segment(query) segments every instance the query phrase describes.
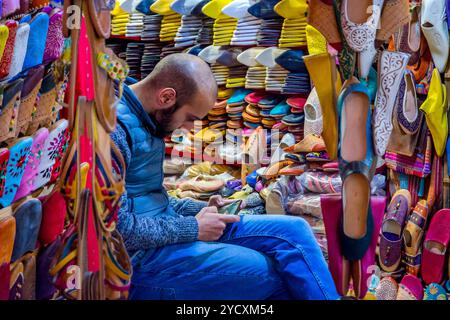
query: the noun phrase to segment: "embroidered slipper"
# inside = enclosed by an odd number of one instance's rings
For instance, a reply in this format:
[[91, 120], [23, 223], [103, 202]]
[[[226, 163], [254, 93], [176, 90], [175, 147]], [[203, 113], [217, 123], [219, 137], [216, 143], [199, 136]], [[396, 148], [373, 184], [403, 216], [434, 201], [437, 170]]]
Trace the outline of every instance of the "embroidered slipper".
[[409, 274], [418, 275], [421, 264], [422, 250], [421, 250], [425, 227], [429, 211], [429, 209], [426, 200], [420, 200], [416, 205], [407, 222], [403, 234], [403, 238], [405, 250], [404, 262], [406, 266], [406, 270]]
[[328, 2], [320, 0], [309, 0], [308, 24], [312, 26], [320, 32], [333, 47], [341, 43], [341, 38], [339, 32], [338, 26], [334, 12], [333, 5]]
[[5, 188], [4, 194], [0, 199], [0, 203], [3, 207], [7, 207], [11, 204], [13, 200], [18, 187], [19, 187], [25, 168], [27, 164], [28, 158], [31, 148], [32, 142], [32, 138], [28, 137], [24, 137], [15, 141], [15, 144], [10, 147], [10, 158], [8, 162], [6, 177]]
[[11, 207], [6, 207], [0, 210], [0, 241], [2, 244], [0, 247], [0, 300], [8, 300], [9, 296], [9, 282], [11, 277], [10, 272], [10, 266], [14, 243], [16, 228], [16, 221], [12, 215], [12, 211]]
[[20, 134], [25, 134], [27, 131], [32, 119], [35, 112], [36, 103], [39, 91], [40, 90], [44, 74], [44, 66], [42, 65], [37, 67], [33, 68], [28, 72], [27, 76], [24, 80], [21, 97], [20, 105], [18, 111], [16, 137]]
[[27, 135], [33, 135], [40, 126], [46, 125], [49, 119], [51, 118], [53, 109], [55, 108], [57, 95], [56, 88], [55, 77], [51, 69], [46, 72], [46, 73], [42, 81], [41, 87], [39, 90], [39, 100], [37, 101], [35, 109], [33, 110], [31, 123], [29, 125], [27, 129]]
[[264, 172], [260, 176], [265, 179], [270, 180], [275, 178], [280, 175], [280, 170], [294, 163], [292, 160], [282, 160], [280, 161], [272, 164], [266, 168]]
[[14, 214], [16, 221], [16, 232], [12, 260], [15, 261], [22, 257], [26, 253], [35, 249], [42, 218], [42, 203], [37, 199], [32, 198], [27, 200], [21, 204], [15, 209]]
[[42, 155], [45, 142], [49, 134], [48, 128], [42, 128], [37, 131], [33, 137], [33, 141], [28, 160], [20, 185], [17, 190], [16, 194], [13, 201], [16, 201], [31, 194], [32, 188], [32, 182], [34, 178], [38, 173], [38, 170]]
[[331, 160], [327, 152], [328, 151], [322, 151], [318, 152], [311, 152], [305, 155], [307, 156], [305, 157], [308, 162], [327, 162], [331, 161]]
[[375, 291], [375, 295], [377, 300], [396, 300], [398, 291], [398, 283], [391, 277], [384, 277], [380, 282]]
[[393, 196], [386, 213], [382, 226], [380, 235], [379, 254], [378, 253], [380, 265], [384, 271], [391, 272], [396, 271], [400, 264], [402, 256], [402, 237], [405, 220], [411, 208], [411, 195], [409, 191], [404, 189], [399, 189]]
[[422, 278], [426, 284], [435, 283], [440, 283], [442, 280], [444, 272], [444, 267], [446, 253], [450, 238], [450, 209], [441, 209], [433, 215], [424, 240], [422, 256], [422, 263], [421, 272]]
[[415, 276], [411, 274], [407, 274], [402, 280], [399, 285], [399, 289], [398, 291], [396, 300], [423, 300], [423, 287], [420, 279]]
[[22, 71], [24, 63], [25, 56], [27, 52], [27, 45], [29, 40], [30, 30], [30, 25], [27, 23], [21, 23], [18, 27], [16, 32], [16, 36], [14, 44], [14, 49], [10, 66], [8, 78], [13, 78]]
[[437, 283], [430, 283], [425, 289], [424, 297], [423, 300], [449, 300], [447, 296], [447, 293], [443, 286], [442, 286]]
[[[62, 30], [62, 23], [63, 11], [59, 9], [54, 9], [50, 15], [49, 22], [48, 32], [44, 51], [43, 60], [44, 62], [48, 62], [53, 61], [59, 59], [63, 51], [64, 43], [64, 38]], [[98, 1], [93, 1], [88, 4], [96, 3], [92, 5], [98, 4]]]
[[36, 174], [32, 180], [32, 191], [35, 191], [45, 185], [50, 181], [53, 168], [57, 156], [63, 142], [64, 132], [68, 126], [68, 120], [62, 119], [56, 123], [50, 132], [45, 142], [44, 146], [42, 150], [42, 154], [37, 171], [38, 171], [37, 176]]
[[384, 2], [384, 6], [381, 13], [380, 26], [381, 28], [377, 30], [376, 39], [380, 42], [386, 42], [390, 37], [410, 20], [409, 7], [409, 1], [405, 0], [389, 0]]
[[16, 137], [17, 122], [18, 110], [20, 102], [22, 88], [23, 86], [23, 79], [18, 79], [1, 87], [0, 86], [0, 90], [2, 93], [2, 103], [0, 109], [0, 142]]
[[45, 49], [45, 45], [49, 26], [49, 18], [48, 14], [41, 12], [36, 15], [29, 23], [30, 27], [29, 40], [28, 40], [26, 53], [23, 65], [23, 70], [26, 70], [42, 63]]
[[8, 148], [1, 148], [0, 151], [0, 197], [3, 196], [6, 179], [6, 175], [8, 160], [9, 162], [10, 152]]
[[377, 95], [375, 101], [373, 120], [374, 129], [373, 130], [374, 148], [377, 155], [382, 156], [385, 154], [390, 135], [393, 128], [392, 117], [395, 101], [404, 72], [409, 58], [408, 54], [397, 52], [383, 51], [381, 55], [378, 67], [379, 82]]
[[410, 54], [410, 58], [407, 65], [413, 65], [417, 63], [420, 58], [421, 33], [420, 20], [420, 7], [416, 6], [411, 9], [410, 20], [407, 24], [406, 22], [397, 34], [394, 35], [394, 40], [396, 43], [396, 48], [398, 48], [398, 51], [404, 52]]
[[5, 45], [4, 50], [1, 56], [0, 65], [0, 80], [8, 75], [12, 60], [12, 56], [14, 51], [14, 46], [18, 24], [15, 20], [9, 20], [4, 24], [8, 29], [8, 36]]
[[20, 0], [10, 0], [8, 1], [3, 1], [1, 4], [2, 8], [1, 13], [2, 17], [6, 17], [12, 15], [16, 13], [20, 10]]

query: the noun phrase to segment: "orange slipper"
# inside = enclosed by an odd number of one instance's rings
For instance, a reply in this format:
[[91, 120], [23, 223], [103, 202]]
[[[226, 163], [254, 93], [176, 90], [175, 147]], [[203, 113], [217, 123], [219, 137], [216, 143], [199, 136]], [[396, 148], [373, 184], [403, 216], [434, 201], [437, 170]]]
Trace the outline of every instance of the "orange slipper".
[[326, 147], [324, 141], [321, 136], [314, 134], [310, 134], [306, 136], [305, 136], [303, 140], [298, 143], [294, 145], [284, 149], [285, 152], [294, 153], [303, 153], [316, 152], [325, 151]]

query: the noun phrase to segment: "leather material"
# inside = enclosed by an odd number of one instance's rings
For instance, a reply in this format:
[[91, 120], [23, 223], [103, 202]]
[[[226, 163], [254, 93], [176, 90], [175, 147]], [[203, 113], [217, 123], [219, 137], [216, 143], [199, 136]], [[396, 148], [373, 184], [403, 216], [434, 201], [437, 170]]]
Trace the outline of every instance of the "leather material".
[[30, 22], [30, 31], [29, 38], [27, 46], [27, 50], [24, 61], [23, 69], [28, 69], [42, 63], [45, 49], [45, 45], [49, 26], [49, 16], [45, 13], [41, 12], [36, 15]]
[[3, 196], [4, 192], [4, 188], [6, 180], [6, 175], [7, 165], [9, 160], [10, 154], [10, 152], [8, 148], [1, 148], [0, 151], [0, 197]]
[[37, 131], [33, 137], [33, 142], [30, 153], [28, 158], [28, 162], [26, 167], [19, 187], [14, 198], [14, 202], [24, 197], [28, 196], [31, 192], [33, 188], [32, 181], [33, 183], [34, 178], [38, 173], [39, 166], [41, 157], [46, 140], [49, 134], [48, 128], [42, 128]]
[[43, 61], [45, 62], [52, 61], [57, 59], [61, 56], [63, 49], [64, 43], [64, 39], [62, 29], [62, 22], [63, 10], [55, 9], [53, 13], [50, 15], [49, 22], [48, 32], [44, 50]]
[[55, 256], [58, 250], [62, 246], [61, 237], [58, 238], [42, 250], [39, 255], [37, 260], [36, 283], [37, 290], [36, 291], [36, 296], [37, 300], [50, 299], [55, 292], [56, 292], [56, 288], [53, 284], [52, 278], [49, 273]]
[[12, 20], [8, 20], [5, 24], [5, 26], [9, 28], [8, 38], [5, 44], [5, 48], [2, 55], [0, 63], [0, 79], [6, 77], [9, 73], [9, 71], [11, 66], [13, 53], [14, 51], [14, 47], [16, 35], [18, 24], [16, 21]]
[[36, 300], [36, 253], [31, 252], [25, 255], [21, 260], [24, 269], [23, 273], [24, 277], [24, 283], [22, 291], [22, 300]]
[[110, 11], [114, 9], [113, 7], [108, 7], [108, 3], [114, 3], [114, 1], [98, 0], [92, 0], [87, 2], [88, 6], [89, 13], [95, 29], [98, 36], [102, 38], [109, 38], [110, 34], [111, 26], [111, 15]]
[[30, 29], [30, 25], [27, 23], [21, 23], [17, 29], [16, 34], [14, 45], [14, 50], [13, 54], [10, 68], [9, 73], [9, 78], [14, 77], [22, 71], [25, 57], [27, 51], [27, 47], [29, 39]]
[[6, 17], [12, 15], [18, 11], [19, 11], [20, 7], [20, 0], [3, 0], [2, 3], [2, 17]]
[[3, 91], [3, 98], [1, 106], [0, 121], [0, 141], [4, 141], [11, 138], [15, 137], [16, 130], [17, 126], [17, 120], [18, 110], [20, 103], [21, 92], [23, 84], [23, 79], [19, 79], [15, 81], [7, 84], [3, 87], [0, 90]]
[[17, 227], [12, 258], [13, 262], [19, 259], [26, 253], [35, 249], [42, 218], [42, 203], [37, 199], [31, 199], [26, 201], [16, 208], [14, 215], [16, 221]]

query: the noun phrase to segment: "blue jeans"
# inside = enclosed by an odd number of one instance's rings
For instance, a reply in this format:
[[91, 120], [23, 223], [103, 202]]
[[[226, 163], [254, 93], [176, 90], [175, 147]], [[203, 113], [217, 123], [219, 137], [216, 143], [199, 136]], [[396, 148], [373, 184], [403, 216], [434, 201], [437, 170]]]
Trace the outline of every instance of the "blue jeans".
[[133, 259], [134, 270], [130, 292], [130, 299], [157, 299], [206, 300], [247, 299], [251, 300], [270, 299], [337, 299], [338, 295], [328, 267], [309, 225], [303, 218], [289, 216], [267, 215], [252, 216], [244, 215], [239, 222], [228, 225], [218, 242], [205, 242], [199, 241], [165, 246], [148, 252], [138, 259]]

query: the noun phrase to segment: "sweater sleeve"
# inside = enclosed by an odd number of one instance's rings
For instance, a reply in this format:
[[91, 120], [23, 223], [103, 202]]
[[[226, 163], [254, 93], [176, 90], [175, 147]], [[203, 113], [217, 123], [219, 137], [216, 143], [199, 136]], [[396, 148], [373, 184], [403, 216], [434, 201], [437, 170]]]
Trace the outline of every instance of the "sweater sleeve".
[[169, 202], [174, 211], [180, 215], [185, 216], [195, 216], [202, 209], [207, 206], [207, 202], [195, 200], [190, 198], [178, 199], [174, 197], [169, 197]]
[[[126, 246], [129, 251], [141, 250], [179, 243], [196, 241], [198, 238], [198, 223], [194, 216], [166, 216], [150, 217], [137, 215], [129, 211], [127, 192], [121, 196], [121, 206], [118, 213], [118, 222], [117, 226], [118, 230], [123, 236]], [[125, 159], [125, 164], [128, 168], [131, 158], [131, 152], [125, 129], [118, 123], [115, 132], [111, 133], [111, 138], [117, 146]]]

